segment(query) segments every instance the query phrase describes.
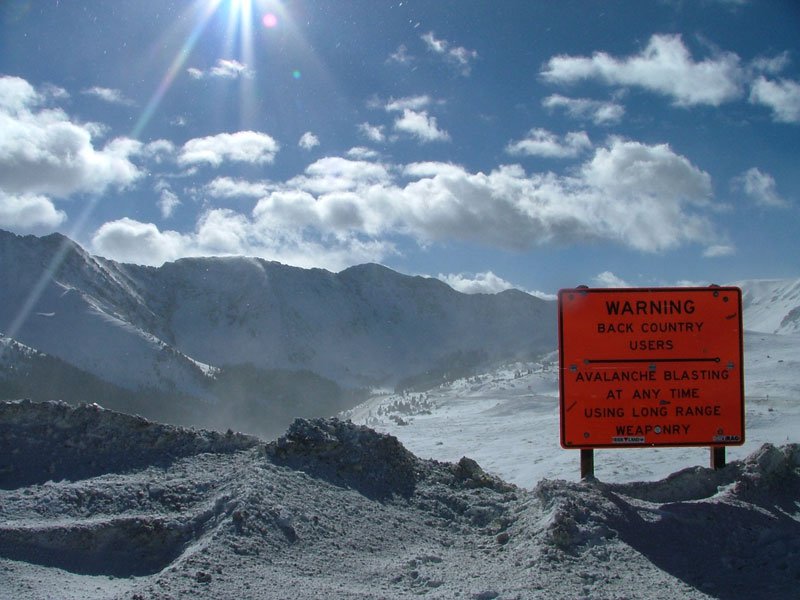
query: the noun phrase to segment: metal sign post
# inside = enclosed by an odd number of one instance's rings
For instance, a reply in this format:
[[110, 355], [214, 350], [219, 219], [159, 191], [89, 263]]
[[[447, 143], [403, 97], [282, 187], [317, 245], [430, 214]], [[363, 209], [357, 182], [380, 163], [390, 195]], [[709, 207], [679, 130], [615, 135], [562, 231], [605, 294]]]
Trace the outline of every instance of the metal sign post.
[[726, 465], [726, 450], [724, 446], [712, 446], [710, 449], [710, 468], [717, 470], [723, 469]]
[[594, 449], [581, 449], [581, 480], [594, 478]]

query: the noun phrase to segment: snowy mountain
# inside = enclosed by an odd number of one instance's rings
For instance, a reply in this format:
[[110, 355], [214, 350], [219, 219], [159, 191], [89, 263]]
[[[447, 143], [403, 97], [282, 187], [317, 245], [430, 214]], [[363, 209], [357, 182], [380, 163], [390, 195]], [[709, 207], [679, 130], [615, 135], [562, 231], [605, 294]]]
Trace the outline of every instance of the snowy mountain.
[[753, 280], [737, 282], [732, 285], [740, 286], [743, 292], [742, 299], [745, 320], [744, 325], [745, 329], [758, 332], [783, 334], [794, 333], [800, 333], [800, 279], [793, 280]]
[[113, 384], [132, 390], [143, 388], [174, 390], [211, 400], [205, 389], [212, 368], [188, 357], [167, 343], [157, 334], [159, 318], [147, 306], [115, 263], [92, 257], [76, 244], [63, 236], [56, 234], [41, 238], [30, 236], [22, 237], [0, 231], [0, 280], [7, 283], [0, 288], [0, 318], [5, 334], [26, 345], [57, 358]]
[[393, 437], [335, 419], [296, 420], [279, 440], [269, 443], [240, 435], [188, 430], [159, 424], [88, 405], [74, 408], [62, 403], [0, 402], [0, 597], [17, 599], [122, 600], [185, 598], [399, 599], [412, 597], [490, 599], [513, 598], [783, 599], [796, 597], [800, 568], [800, 445], [765, 446], [718, 471], [693, 466], [656, 481], [621, 483], [548, 479], [522, 489], [488, 474], [470, 457], [447, 463], [420, 459]]
[[[180, 259], [148, 274], [146, 297], [149, 305], [158, 309], [171, 342], [183, 352], [203, 362], [216, 365], [251, 363], [264, 368], [308, 369], [341, 383], [360, 385], [392, 385], [404, 377], [415, 375], [466, 355], [474, 355], [477, 365], [520, 357], [532, 357], [551, 348], [555, 330], [553, 305], [514, 290], [496, 295], [471, 296], [459, 293], [436, 279], [404, 276], [379, 265], [360, 265], [335, 274], [317, 269], [301, 269], [256, 259], [234, 258]], [[125, 267], [130, 275], [144, 281], [135, 268]]]
[[[333, 414], [352, 404], [352, 390], [367, 386], [432, 385], [507, 360], [530, 359], [552, 348], [555, 332], [555, 305], [514, 290], [495, 295], [464, 295], [435, 279], [405, 276], [378, 265], [361, 265], [336, 274], [317, 269], [307, 270], [250, 258], [210, 258], [184, 259], [156, 268], [120, 264], [87, 254], [81, 247], [58, 233], [40, 238], [0, 232], [0, 279], [10, 284], [0, 287], [0, 325], [5, 336], [112, 385], [138, 395], [134, 408], [151, 418], [170, 419], [155, 407], [147, 407], [145, 397], [171, 395], [198, 409], [189, 424], [239, 427], [266, 435], [281, 432], [294, 417]], [[106, 397], [86, 399], [121, 408], [119, 400]]]

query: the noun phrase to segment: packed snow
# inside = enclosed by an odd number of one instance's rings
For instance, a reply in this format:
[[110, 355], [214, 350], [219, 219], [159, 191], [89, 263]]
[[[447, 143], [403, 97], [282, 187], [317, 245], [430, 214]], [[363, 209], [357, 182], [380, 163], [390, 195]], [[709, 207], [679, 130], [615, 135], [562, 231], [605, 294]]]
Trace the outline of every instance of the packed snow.
[[[528, 490], [502, 481], [467, 457], [450, 464], [417, 458], [394, 437], [338, 419], [297, 420], [277, 442], [265, 443], [243, 436], [179, 429], [89, 406], [75, 408], [59, 403], [0, 403], [0, 575], [0, 596], [25, 600], [37, 598], [89, 599], [248, 598], [529, 598], [796, 598], [800, 571], [800, 445], [766, 446], [718, 471], [695, 466], [658, 481], [626, 484], [544, 479]], [[89, 440], [93, 447], [91, 470], [61, 456]]]

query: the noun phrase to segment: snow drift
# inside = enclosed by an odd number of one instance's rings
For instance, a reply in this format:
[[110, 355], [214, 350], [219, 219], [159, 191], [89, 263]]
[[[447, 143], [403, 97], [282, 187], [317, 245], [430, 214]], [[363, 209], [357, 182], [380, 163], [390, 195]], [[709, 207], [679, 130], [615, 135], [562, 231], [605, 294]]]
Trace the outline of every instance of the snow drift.
[[174, 598], [179, 597], [402, 598], [420, 594], [430, 598], [790, 598], [800, 585], [800, 445], [767, 446], [717, 472], [702, 468], [686, 469], [658, 482], [619, 484], [543, 480], [531, 491], [502, 482], [467, 457], [454, 464], [418, 459], [392, 437], [336, 419], [296, 420], [282, 438], [268, 444], [247, 436], [190, 430], [161, 425], [89, 405], [73, 408], [61, 403], [0, 403], [0, 596], [19, 598]]

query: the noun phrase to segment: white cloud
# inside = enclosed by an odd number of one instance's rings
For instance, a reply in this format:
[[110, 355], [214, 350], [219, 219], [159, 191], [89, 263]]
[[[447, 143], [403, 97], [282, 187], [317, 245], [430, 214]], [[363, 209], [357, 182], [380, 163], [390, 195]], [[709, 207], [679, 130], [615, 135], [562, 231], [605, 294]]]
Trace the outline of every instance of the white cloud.
[[340, 157], [325, 157], [316, 161], [307, 167], [303, 175], [292, 178], [285, 183], [284, 189], [292, 190], [297, 189], [309, 192], [313, 194], [324, 194], [335, 192], [351, 191], [362, 187], [374, 185], [384, 185], [390, 182], [391, 176], [387, 167], [379, 163], [359, 160], [352, 160]]
[[557, 294], [550, 293], [544, 292], [537, 290], [529, 290], [525, 293], [527, 293], [540, 299], [548, 301], [553, 301], [557, 300]]
[[306, 150], [310, 150], [319, 145], [320, 143], [319, 138], [310, 131], [304, 133], [301, 137], [298, 143], [299, 147]]
[[8, 76], [4, 76], [0, 78], [0, 109], [5, 113], [15, 114], [28, 112], [30, 108], [35, 107], [43, 102], [43, 97], [25, 80], [18, 77]]
[[593, 282], [596, 287], [607, 288], [625, 288], [632, 287], [629, 283], [619, 277], [610, 271], [605, 271], [593, 277]]
[[252, 131], [240, 131], [235, 133], [224, 133], [206, 137], [193, 139], [186, 142], [179, 153], [178, 160], [179, 164], [187, 166], [205, 163], [218, 168], [225, 160], [255, 164], [268, 164], [273, 162], [275, 155], [279, 149], [279, 145], [273, 138], [266, 134]]
[[157, 266], [167, 262], [187, 255], [185, 241], [179, 233], [172, 231], [160, 232], [156, 225], [139, 222], [126, 217], [120, 220], [105, 223], [96, 231], [92, 239], [92, 246], [94, 251], [103, 256], [122, 262]]
[[169, 184], [163, 180], [158, 180], [154, 187], [159, 194], [158, 206], [161, 212], [162, 218], [166, 219], [171, 217], [176, 207], [181, 204], [181, 203], [178, 197], [172, 190]]
[[707, 287], [709, 284], [709, 282], [705, 281], [679, 280], [674, 283], [674, 287]]
[[574, 158], [583, 152], [592, 148], [588, 135], [584, 131], [568, 133], [560, 139], [554, 134], [544, 129], [538, 128], [531, 130], [525, 139], [509, 143], [506, 148], [506, 152], [513, 155], [519, 155], [538, 156], [552, 158]]
[[437, 278], [447, 284], [454, 289], [460, 292], [468, 294], [494, 294], [505, 290], [514, 288], [514, 285], [498, 276], [491, 271], [472, 275], [463, 273], [457, 274], [439, 274]]
[[503, 166], [489, 173], [471, 173], [458, 165], [428, 162], [408, 165], [400, 171], [407, 182], [402, 187], [384, 166], [329, 158], [259, 201], [255, 212], [275, 226], [298, 230], [307, 227], [343, 235], [405, 234], [423, 243], [451, 240], [469, 241], [518, 250], [535, 244], [610, 241], [642, 251], [661, 252], [689, 243], [708, 243], [716, 238], [711, 222], [701, 211], [710, 207], [711, 178], [665, 145], [649, 146], [613, 138], [607, 147], [598, 149], [573, 177], [562, 177], [550, 173], [527, 176], [520, 166]]
[[391, 54], [386, 62], [392, 62], [397, 63], [403, 65], [408, 65], [413, 62], [413, 58], [408, 54], [408, 50], [405, 45], [401, 44], [394, 53]]
[[396, 99], [392, 99], [385, 104], [384, 109], [388, 112], [401, 112], [407, 110], [418, 111], [428, 106], [432, 103], [432, 99], [426, 95], [421, 95], [417, 96], [407, 97]]
[[667, 144], [648, 145], [613, 137], [608, 146], [597, 150], [593, 158], [582, 167], [583, 180], [593, 187], [611, 192], [622, 198], [634, 197], [660, 199], [664, 202], [682, 202], [687, 201], [697, 205], [705, 205], [711, 195], [711, 180], [709, 175], [691, 164], [688, 159], [673, 152]]
[[103, 224], [92, 237], [92, 248], [95, 253], [123, 262], [159, 266], [165, 262], [188, 256], [229, 255], [255, 256], [301, 267], [322, 267], [336, 272], [354, 264], [378, 261], [396, 252], [390, 243], [340, 236], [322, 240], [296, 232], [271, 228], [269, 224], [230, 210], [216, 209], [205, 212], [199, 219], [193, 232], [183, 234], [173, 231], [160, 231], [155, 224], [141, 222], [126, 218]]
[[168, 189], [161, 190], [158, 206], [161, 212], [162, 218], [166, 219], [171, 217], [176, 207], [181, 204], [180, 200], [175, 193]]
[[759, 206], [771, 208], [786, 208], [790, 206], [789, 202], [778, 194], [775, 180], [771, 175], [755, 168], [751, 168], [734, 179], [732, 183], [734, 187], [740, 189]]
[[624, 115], [625, 110], [623, 106], [614, 102], [605, 102], [582, 98], [570, 98], [557, 94], [553, 94], [543, 99], [542, 104], [547, 109], [563, 109], [571, 118], [582, 120], [589, 120], [598, 125], [610, 125], [619, 123]]
[[175, 157], [176, 153], [176, 147], [171, 141], [164, 139], [158, 139], [144, 145], [141, 150], [141, 154], [147, 158], [152, 160], [158, 164]]
[[377, 159], [381, 155], [376, 151], [362, 146], [358, 146], [352, 148], [348, 150], [346, 154], [348, 158], [356, 160], [373, 160]]
[[109, 187], [124, 188], [142, 175], [140, 171], [129, 159], [141, 150], [141, 143], [125, 138], [114, 139], [98, 150], [92, 142], [93, 135], [98, 132], [98, 126], [74, 123], [62, 110], [39, 108], [45, 99], [25, 80], [15, 77], [0, 77], [0, 131], [4, 132], [0, 139], [0, 189], [9, 194], [47, 194], [62, 198], [77, 192], [101, 193]]
[[430, 161], [423, 162], [411, 163], [404, 166], [402, 173], [411, 178], [419, 179], [424, 178], [432, 178], [438, 176], [452, 178], [459, 178], [465, 173], [464, 169], [459, 165], [452, 163], [446, 163]]
[[205, 186], [204, 190], [213, 197], [218, 198], [251, 197], [260, 197], [265, 195], [275, 187], [266, 182], [253, 182], [235, 179], [227, 177], [218, 177]]
[[444, 54], [446, 51], [448, 46], [448, 42], [444, 40], [440, 40], [436, 39], [433, 32], [429, 32], [422, 35], [421, 38], [425, 43], [429, 50], [435, 53], [440, 54]]
[[62, 224], [66, 219], [66, 214], [56, 208], [50, 199], [44, 196], [31, 194], [9, 195], [0, 190], [0, 228], [5, 228], [17, 231], [31, 231], [40, 228], [52, 229]]
[[776, 74], [780, 72], [788, 66], [790, 62], [790, 57], [788, 52], [784, 52], [772, 57], [759, 57], [751, 61], [750, 66], [753, 71], [763, 73]]
[[40, 86], [39, 91], [44, 97], [50, 100], [56, 101], [69, 99], [71, 97], [68, 91], [56, 85], [46, 83]]
[[245, 65], [235, 60], [218, 59], [218, 60], [215, 66], [210, 69], [210, 76], [228, 79], [235, 79], [241, 77], [252, 77], [252, 71]]
[[111, 104], [116, 104], [126, 106], [130, 106], [134, 105], [134, 102], [126, 97], [124, 95], [120, 90], [96, 86], [82, 91], [83, 94], [93, 96]]
[[[609, 242], [644, 252], [662, 252], [689, 244], [723, 244], [707, 214], [714, 214], [709, 176], [665, 145], [647, 145], [614, 137], [568, 176], [545, 173], [528, 174], [518, 165], [502, 166], [488, 173], [471, 172], [456, 164], [427, 162], [396, 166], [332, 156], [313, 162], [304, 173], [282, 183], [245, 183], [219, 177], [207, 189], [219, 194], [245, 193], [248, 187], [263, 193], [251, 213], [218, 209], [206, 211], [190, 233], [160, 232], [154, 225], [125, 220], [109, 223], [95, 234], [95, 247], [113, 258], [153, 263], [181, 256], [212, 253], [257, 255], [295, 265], [340, 268], [356, 262], [381, 261], [397, 250], [392, 241], [402, 236], [423, 245], [439, 242], [469, 242], [515, 250], [546, 244]], [[484, 285], [496, 285], [498, 281], [485, 276]], [[144, 258], [132, 254], [138, 243]], [[142, 248], [146, 241], [153, 249]]]
[[194, 79], [202, 79], [207, 77], [230, 80], [240, 78], [251, 78], [254, 73], [248, 66], [235, 60], [223, 59], [218, 59], [215, 65], [206, 71], [192, 67], [187, 69], [187, 73]]
[[[450, 137], [446, 131], [439, 128], [436, 117], [430, 116], [425, 108], [434, 103], [431, 97], [426, 95], [419, 95], [389, 100], [383, 106], [385, 111], [391, 113], [403, 113], [396, 117], [393, 126], [396, 131], [410, 135], [424, 143], [439, 141], [449, 141]], [[385, 137], [382, 129], [376, 131], [370, 130], [368, 124], [361, 124], [361, 132], [375, 141], [383, 141]]]
[[394, 123], [394, 129], [401, 132], [409, 134], [424, 143], [440, 141], [450, 141], [450, 136], [446, 131], [439, 128], [436, 118], [428, 115], [427, 111], [416, 111], [409, 109], [404, 109], [402, 116], [397, 118]]
[[619, 59], [600, 51], [589, 57], [560, 55], [551, 58], [546, 64], [541, 74], [548, 81], [555, 83], [572, 83], [583, 80], [597, 80], [610, 85], [636, 86], [671, 97], [677, 105], [687, 106], [702, 104], [717, 106], [725, 102], [741, 97], [744, 73], [738, 56], [732, 53], [721, 53], [701, 61], [694, 61], [679, 35], [653, 35], [645, 49], [639, 54]]
[[233, 255], [244, 254], [243, 250], [249, 247], [248, 239], [250, 235], [250, 223], [247, 216], [228, 209], [213, 209], [203, 214], [198, 221], [196, 232], [188, 242], [202, 250], [202, 254], [221, 255]]
[[710, 246], [704, 250], [703, 255], [704, 257], [713, 258], [729, 256], [734, 255], [736, 251], [734, 246], [727, 244], [716, 244]]
[[469, 76], [471, 72], [472, 63], [478, 56], [477, 51], [458, 46], [454, 48], [449, 41], [436, 38], [433, 32], [427, 32], [421, 36], [429, 51], [442, 56], [448, 64], [457, 69], [462, 76]]
[[749, 99], [751, 103], [764, 105], [772, 109], [774, 119], [779, 122], [792, 123], [800, 123], [800, 83], [794, 81], [783, 79], [776, 81], [769, 80], [762, 76], [758, 78], [753, 82]]
[[365, 122], [358, 125], [358, 131], [365, 137], [371, 141], [378, 143], [383, 143], [386, 139], [384, 132], [384, 127], [379, 125], [375, 126]]

